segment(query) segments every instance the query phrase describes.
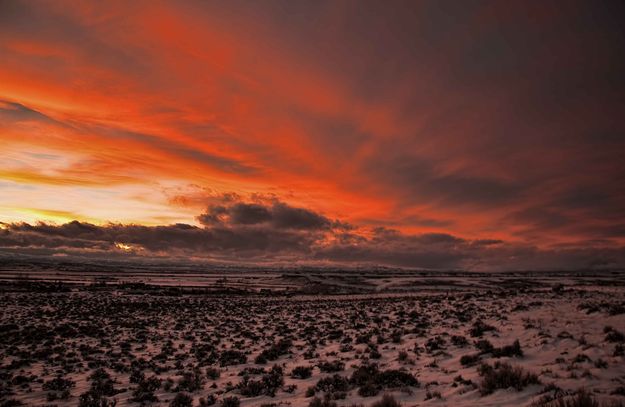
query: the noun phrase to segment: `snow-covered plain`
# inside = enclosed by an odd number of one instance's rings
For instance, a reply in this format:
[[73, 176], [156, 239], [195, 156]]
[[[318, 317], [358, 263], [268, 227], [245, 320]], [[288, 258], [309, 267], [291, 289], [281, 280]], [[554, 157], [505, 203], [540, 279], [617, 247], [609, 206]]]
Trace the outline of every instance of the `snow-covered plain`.
[[[578, 391], [606, 405], [625, 401], [625, 287], [622, 273], [597, 276], [555, 275], [541, 278], [504, 275], [428, 277], [392, 276], [358, 279], [370, 291], [354, 294], [342, 289], [339, 295], [308, 295], [310, 290], [262, 293], [246, 282], [247, 295], [239, 291], [225, 292], [223, 280], [218, 291], [188, 291], [182, 283], [176, 289], [116, 284], [71, 285], [28, 281], [4, 282], [0, 292], [0, 405], [160, 405], [191, 405], [292, 406], [370, 406], [389, 393], [404, 406], [546, 406], [580, 397]], [[278, 288], [325, 284], [334, 279], [340, 288], [352, 281], [339, 274], [326, 280], [305, 276], [304, 283], [282, 284], [300, 280], [279, 273], [266, 278], [260, 288], [268, 288], [270, 279], [279, 280]]]

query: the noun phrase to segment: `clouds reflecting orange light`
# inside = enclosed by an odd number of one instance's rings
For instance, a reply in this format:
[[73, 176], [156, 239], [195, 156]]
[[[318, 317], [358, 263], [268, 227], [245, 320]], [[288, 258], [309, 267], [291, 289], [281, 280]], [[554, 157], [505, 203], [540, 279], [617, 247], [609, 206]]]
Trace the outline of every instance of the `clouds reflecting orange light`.
[[624, 37], [608, 5], [575, 5], [562, 10], [522, 2], [474, 4], [322, 2], [117, 2], [13, 1], [0, 4], [0, 222], [64, 222], [75, 220], [101, 225], [112, 223], [159, 225], [182, 223], [200, 225], [195, 217], [204, 212], [212, 197], [234, 193], [247, 202], [266, 196], [354, 225], [364, 237], [380, 226], [410, 235], [442, 233], [473, 240], [495, 239], [547, 249], [564, 245], [621, 248], [625, 243], [625, 186], [623, 100]]

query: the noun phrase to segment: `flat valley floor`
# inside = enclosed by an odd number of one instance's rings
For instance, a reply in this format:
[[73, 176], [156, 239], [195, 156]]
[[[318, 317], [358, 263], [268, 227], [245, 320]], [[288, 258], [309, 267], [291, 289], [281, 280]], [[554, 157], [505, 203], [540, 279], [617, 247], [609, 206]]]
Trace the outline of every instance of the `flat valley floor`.
[[[619, 405], [625, 401], [625, 283], [622, 273], [606, 273], [600, 276], [554, 275], [542, 280], [531, 277], [485, 277], [457, 276], [436, 282], [436, 277], [428, 276], [426, 285], [406, 281], [406, 276], [387, 278], [368, 292], [309, 295], [306, 291], [283, 293], [199, 291], [137, 285], [71, 284], [25, 280], [3, 282], [0, 293], [0, 406], [26, 405], [91, 406], [124, 405], [223, 406], [392, 406], [394, 401], [404, 406], [528, 406]], [[408, 290], [384, 290], [389, 286], [412, 288]]]

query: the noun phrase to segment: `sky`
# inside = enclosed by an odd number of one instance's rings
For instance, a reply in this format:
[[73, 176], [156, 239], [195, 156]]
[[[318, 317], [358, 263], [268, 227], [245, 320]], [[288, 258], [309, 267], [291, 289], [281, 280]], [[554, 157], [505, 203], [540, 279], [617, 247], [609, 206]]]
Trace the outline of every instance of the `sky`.
[[378, 265], [429, 269], [524, 270], [617, 268], [625, 266], [625, 9], [622, 2], [558, 1], [237, 1], [133, 1], [81, 2], [0, 0], [0, 250], [3, 254], [133, 259], [158, 258], [253, 264]]

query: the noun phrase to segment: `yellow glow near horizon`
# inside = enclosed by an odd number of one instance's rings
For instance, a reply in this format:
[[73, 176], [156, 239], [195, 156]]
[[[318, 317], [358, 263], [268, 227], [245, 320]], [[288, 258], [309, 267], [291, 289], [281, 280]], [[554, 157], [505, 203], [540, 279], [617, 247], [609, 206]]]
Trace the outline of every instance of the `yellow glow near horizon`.
[[2, 208], [7, 209], [21, 216], [18, 216], [26, 222], [35, 222], [40, 221], [56, 223], [67, 223], [76, 220], [96, 224], [102, 224], [105, 223], [95, 218], [81, 215], [73, 212], [67, 211], [49, 209], [35, 208]]
[[115, 246], [119, 249], [120, 249], [124, 251], [129, 251], [133, 250], [133, 247], [130, 245], [122, 243], [116, 242], [115, 241]]

